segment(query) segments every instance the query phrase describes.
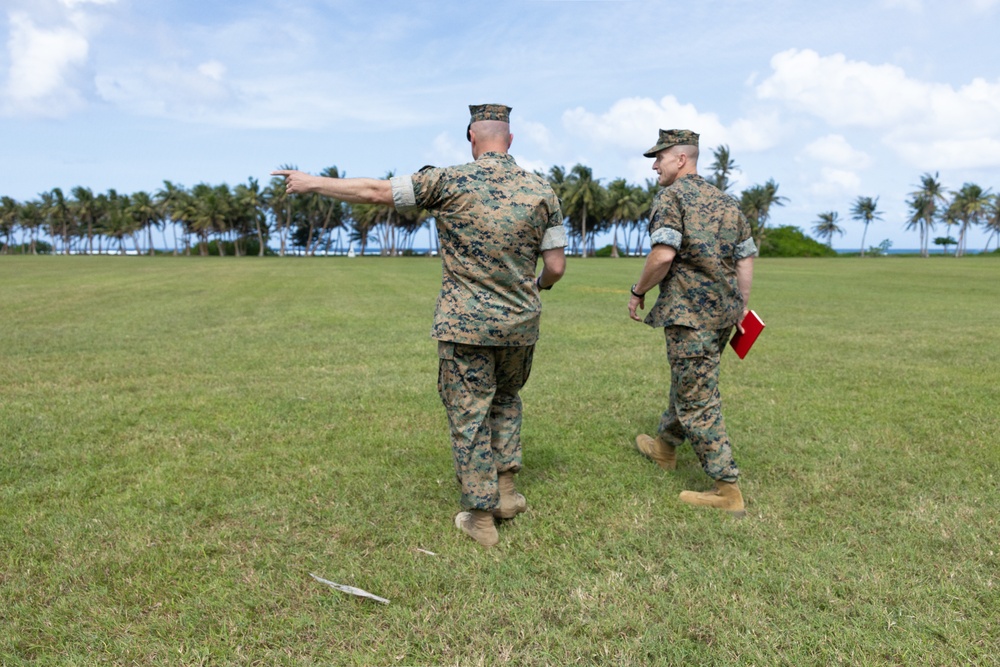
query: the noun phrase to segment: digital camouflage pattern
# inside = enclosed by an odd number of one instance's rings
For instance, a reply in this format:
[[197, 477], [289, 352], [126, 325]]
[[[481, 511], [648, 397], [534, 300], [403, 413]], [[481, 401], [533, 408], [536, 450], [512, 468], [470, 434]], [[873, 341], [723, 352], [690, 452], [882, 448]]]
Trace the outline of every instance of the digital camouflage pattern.
[[567, 245], [559, 202], [547, 180], [519, 167], [509, 154], [488, 151], [473, 162], [449, 168], [428, 168], [410, 176], [392, 178], [395, 207], [402, 212], [424, 208], [435, 215], [443, 265], [442, 287], [438, 298], [431, 338], [472, 345], [517, 346], [536, 344], [539, 333], [541, 302], [534, 280], [537, 263], [542, 251]]
[[698, 330], [681, 326], [665, 327], [667, 355], [671, 371], [670, 400], [668, 409], [663, 413], [657, 435], [664, 443], [677, 447], [686, 440], [690, 442], [706, 474], [714, 480], [733, 482], [738, 480], [739, 470], [733, 458], [721, 410], [721, 397], [719, 389], [719, 360], [732, 331], [732, 327], [716, 330]]
[[519, 392], [529, 377], [533, 358], [534, 346], [513, 347], [473, 346], [440, 341], [438, 345], [439, 366], [438, 391], [448, 415], [456, 474], [460, 485], [462, 508], [492, 511], [499, 503], [498, 474], [506, 472], [519, 472], [522, 464], [520, 433], [522, 412]]
[[492, 104], [484, 104], [480, 105], [469, 105], [470, 115], [470, 120], [467, 129], [467, 140], [471, 141], [471, 127], [473, 123], [481, 121], [491, 120], [509, 123], [509, 116], [512, 109], [506, 105]]
[[399, 212], [427, 209], [435, 216], [443, 267], [442, 280], [431, 335], [439, 341], [439, 393], [448, 415], [456, 474], [460, 485], [462, 509], [494, 510], [499, 503], [498, 474], [521, 469], [521, 388], [527, 380], [539, 331], [541, 303], [535, 281], [535, 270], [542, 251], [566, 246], [560, 203], [547, 180], [520, 168], [508, 153], [485, 152], [472, 163], [448, 168], [424, 168], [414, 175], [391, 178], [394, 203]]
[[476, 122], [488, 120], [501, 121], [499, 122], [509, 123], [509, 116], [512, 108], [505, 105], [497, 104], [482, 104], [480, 105], [469, 105], [470, 115], [470, 124]]
[[659, 296], [644, 321], [651, 326], [660, 327], [679, 325], [698, 329], [713, 330], [736, 325], [745, 306], [736, 279], [736, 261], [757, 253], [749, 225], [734, 199], [694, 173], [680, 178], [657, 193], [650, 215], [649, 231], [652, 244], [664, 243], [676, 248], [677, 254], [667, 275], [659, 286]]
[[657, 194], [651, 213], [649, 230], [652, 244], [664, 243], [678, 250], [666, 276], [660, 284], [660, 293], [644, 322], [652, 326], [664, 327], [668, 359], [671, 370], [670, 403], [661, 418], [658, 434], [662, 441], [676, 447], [686, 440], [690, 442], [708, 476], [717, 481], [736, 482], [739, 475], [723, 420], [718, 382], [720, 356], [745, 306], [737, 281], [736, 262], [757, 253], [750, 229], [735, 200], [696, 174], [681, 177]]
[[689, 130], [667, 130], [659, 129], [658, 143], [642, 154], [648, 158], [655, 157], [659, 151], [679, 145], [691, 145], [697, 147], [699, 144], [699, 134]]

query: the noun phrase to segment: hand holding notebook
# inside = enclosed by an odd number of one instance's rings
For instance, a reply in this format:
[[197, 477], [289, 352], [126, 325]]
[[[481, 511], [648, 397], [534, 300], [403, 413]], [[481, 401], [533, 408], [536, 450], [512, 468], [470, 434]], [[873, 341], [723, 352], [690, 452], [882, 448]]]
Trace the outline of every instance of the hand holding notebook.
[[750, 310], [741, 323], [743, 330], [742, 334], [738, 329], [731, 339], [730, 344], [740, 359], [744, 358], [765, 326], [765, 324], [753, 310]]

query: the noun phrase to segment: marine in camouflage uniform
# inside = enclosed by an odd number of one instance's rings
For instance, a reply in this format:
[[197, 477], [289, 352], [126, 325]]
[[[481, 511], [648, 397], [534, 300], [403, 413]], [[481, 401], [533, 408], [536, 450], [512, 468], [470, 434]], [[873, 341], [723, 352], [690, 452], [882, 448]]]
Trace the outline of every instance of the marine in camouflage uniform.
[[[519, 393], [530, 373], [541, 313], [540, 289], [550, 289], [564, 274], [566, 237], [559, 201], [547, 180], [519, 167], [507, 151], [513, 138], [509, 131], [509, 106], [491, 104], [471, 106], [467, 134], [474, 162], [449, 168], [426, 167], [414, 174], [382, 181], [373, 179], [338, 179], [315, 177], [291, 169], [271, 172], [285, 177], [288, 192], [315, 192], [351, 202], [393, 204], [400, 213], [424, 209], [435, 216], [444, 271], [431, 336], [438, 340], [439, 373], [438, 388], [449, 419], [455, 468], [461, 491], [461, 506], [468, 511], [456, 516], [456, 525], [483, 545], [492, 546], [498, 539], [492, 518], [510, 518], [526, 506], [523, 496], [514, 492], [512, 475], [522, 468], [520, 432], [522, 413]], [[543, 271], [535, 277], [538, 258], [543, 260]]]
[[[509, 154], [493, 151], [480, 154], [473, 162], [449, 168], [426, 168], [415, 174], [391, 179], [396, 207], [401, 213], [423, 208], [435, 215], [443, 264], [443, 276], [431, 336], [438, 340], [439, 368], [438, 390], [448, 414], [456, 472], [460, 483], [462, 508], [493, 511], [499, 503], [498, 474], [520, 471], [522, 464], [520, 434], [522, 414], [519, 392], [530, 375], [534, 347], [539, 335], [541, 304], [534, 271], [542, 252], [567, 245], [559, 202], [547, 180], [520, 168]], [[508, 108], [495, 105], [471, 107], [471, 124], [484, 120], [507, 122]]]
[[670, 470], [675, 464], [674, 448], [689, 440], [706, 474], [717, 484], [708, 494], [682, 493], [680, 498], [692, 504], [716, 506], [742, 515], [743, 499], [720, 501], [720, 494], [738, 495], [739, 469], [734, 461], [722, 414], [718, 384], [720, 357], [732, 332], [744, 315], [752, 281], [752, 264], [756, 249], [749, 226], [734, 199], [703, 179], [696, 172], [698, 134], [685, 130], [661, 130], [658, 143], [644, 155], [658, 158], [654, 166], [664, 187], [658, 192], [651, 211], [649, 230], [652, 248], [640, 280], [631, 288], [630, 315], [637, 320], [636, 309], [644, 307], [644, 293], [658, 282], [660, 295], [644, 320], [650, 326], [664, 328], [668, 361], [671, 369], [670, 403], [661, 418], [656, 439], [641, 435], [636, 439], [639, 450]]

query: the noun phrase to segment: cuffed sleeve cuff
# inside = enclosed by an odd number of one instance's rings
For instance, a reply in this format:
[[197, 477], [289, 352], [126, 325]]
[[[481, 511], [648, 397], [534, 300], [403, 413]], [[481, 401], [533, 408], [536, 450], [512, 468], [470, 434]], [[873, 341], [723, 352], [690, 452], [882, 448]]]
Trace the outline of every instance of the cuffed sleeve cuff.
[[671, 228], [665, 227], [656, 230], [650, 234], [650, 238], [651, 246], [660, 244], [669, 246], [674, 248], [680, 250], [682, 242], [682, 234], [678, 231]]
[[758, 251], [757, 247], [752, 237], [751, 236], [737, 246], [735, 252], [735, 259], [742, 259], [756, 255]]
[[564, 226], [560, 225], [559, 226], [551, 227], [545, 231], [540, 248], [541, 251], [551, 250], [550, 249], [566, 247], [568, 245], [566, 232]]
[[412, 211], [417, 209], [413, 184], [411, 176], [407, 175], [405, 176], [397, 176], [390, 178], [391, 187], [393, 200], [396, 210], [404, 213]]

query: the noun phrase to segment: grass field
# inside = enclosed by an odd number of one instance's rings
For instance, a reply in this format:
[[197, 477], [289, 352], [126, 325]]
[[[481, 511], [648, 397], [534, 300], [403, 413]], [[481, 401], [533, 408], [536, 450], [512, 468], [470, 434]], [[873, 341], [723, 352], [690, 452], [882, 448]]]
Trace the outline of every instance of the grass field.
[[[0, 665], [673, 665], [1000, 665], [1000, 258], [758, 259], [752, 304], [769, 325], [746, 361], [725, 355], [721, 389], [749, 514], [743, 521], [678, 503], [678, 492], [708, 486], [689, 447], [681, 452], [678, 471], [667, 474], [632, 451], [634, 434], [655, 429], [669, 389], [662, 333], [627, 319], [628, 286], [639, 276], [640, 260], [571, 260], [564, 281], [544, 296], [543, 329], [525, 399], [525, 469], [518, 479], [530, 510], [501, 528], [501, 545], [485, 551], [453, 528], [457, 500], [444, 411], [436, 394], [436, 349], [428, 337], [441, 266], [430, 259], [341, 259], [0, 257]], [[389, 598], [388, 605], [346, 595], [312, 580], [310, 573]]]

